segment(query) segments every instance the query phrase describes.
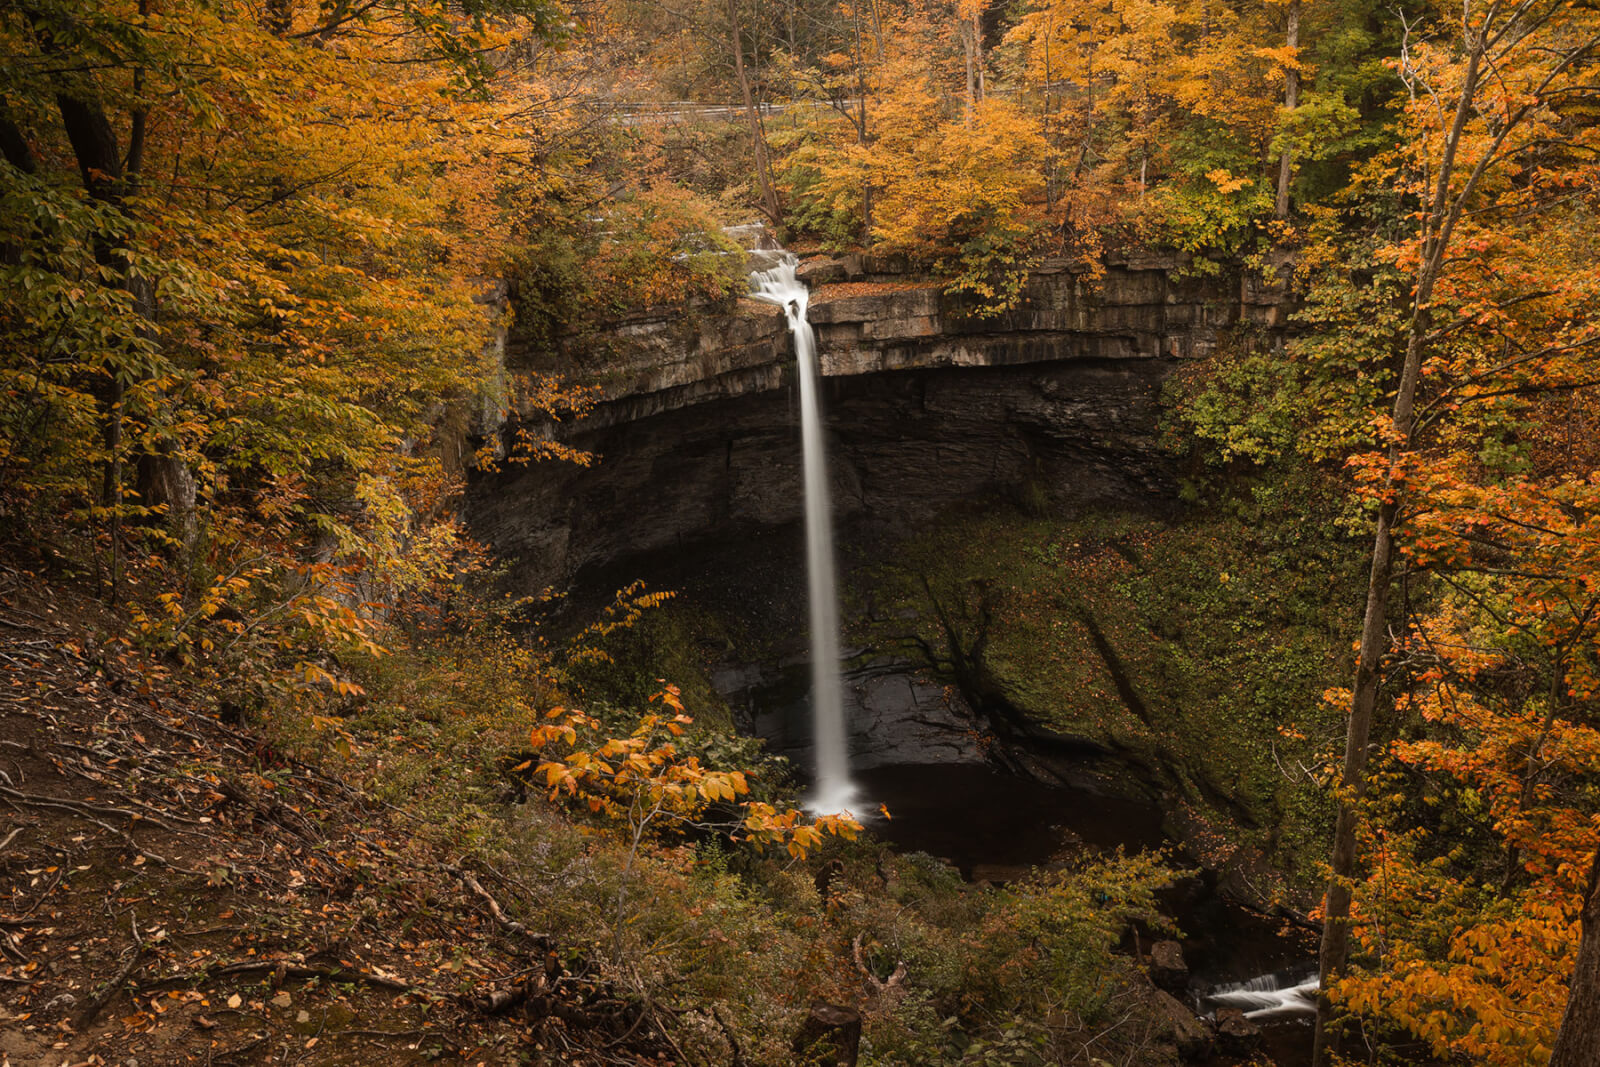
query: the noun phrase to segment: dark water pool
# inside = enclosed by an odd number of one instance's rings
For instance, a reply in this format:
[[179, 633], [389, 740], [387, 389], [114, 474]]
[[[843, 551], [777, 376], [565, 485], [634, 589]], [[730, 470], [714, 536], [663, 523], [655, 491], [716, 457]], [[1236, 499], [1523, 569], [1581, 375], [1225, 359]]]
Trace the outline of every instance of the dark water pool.
[[1132, 853], [1164, 844], [1161, 812], [1150, 804], [1044, 784], [1002, 772], [986, 764], [883, 766], [855, 774], [870, 817], [881, 803], [888, 808], [890, 818], [875, 817], [871, 825], [874, 832], [901, 848], [927, 852], [953, 863], [967, 878], [1001, 880], [1025, 874], [1030, 867], [1046, 864], [1061, 852], [1086, 846], [1106, 851], [1122, 846]]

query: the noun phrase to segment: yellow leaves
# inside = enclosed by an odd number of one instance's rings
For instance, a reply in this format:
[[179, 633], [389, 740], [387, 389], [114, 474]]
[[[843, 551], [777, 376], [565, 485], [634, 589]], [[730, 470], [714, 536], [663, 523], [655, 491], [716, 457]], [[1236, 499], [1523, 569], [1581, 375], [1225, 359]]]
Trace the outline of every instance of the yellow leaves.
[[1249, 186], [1252, 182], [1251, 178], [1247, 176], [1235, 178], [1229, 170], [1220, 168], [1207, 171], [1206, 178], [1216, 186], [1218, 191], [1224, 195], [1234, 193]]
[[[783, 846], [791, 855], [802, 856], [826, 835], [852, 836], [860, 827], [848, 817], [831, 816], [806, 822], [798, 810], [779, 811], [770, 803], [749, 800], [750, 778], [748, 771], [708, 769], [695, 756], [683, 754], [669, 738], [682, 734], [682, 726], [693, 721], [686, 715], [644, 715], [627, 737], [605, 736], [600, 722], [578, 710], [552, 709], [560, 712], [558, 719], [532, 727], [531, 738], [535, 750], [563, 741], [567, 750], [558, 758], [548, 758], [537, 767], [553, 800], [563, 796], [583, 803], [593, 812], [625, 821], [633, 833], [676, 831], [690, 825], [740, 830], [758, 844]], [[680, 691], [669, 685], [654, 698], [670, 710], [682, 709]], [[738, 812], [730, 817], [724, 805]]]

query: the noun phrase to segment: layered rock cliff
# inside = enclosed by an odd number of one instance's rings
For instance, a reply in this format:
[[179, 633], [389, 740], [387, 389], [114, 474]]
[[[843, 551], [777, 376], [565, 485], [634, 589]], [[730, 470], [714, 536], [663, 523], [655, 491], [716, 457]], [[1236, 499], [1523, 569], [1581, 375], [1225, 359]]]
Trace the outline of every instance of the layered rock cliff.
[[[1247, 280], [1185, 278], [1169, 258], [1122, 259], [1097, 276], [1064, 263], [1048, 263], [1034, 275], [1017, 310], [986, 321], [965, 316], [937, 287], [867, 257], [806, 262], [825, 385], [837, 518], [848, 531], [899, 532], [957, 500], [1007, 493], [1031, 505], [1158, 504], [1170, 495], [1168, 464], [1156, 444], [1157, 401], [1163, 381], [1179, 361], [1206, 354], [1238, 322], [1273, 325], [1278, 312], [1275, 293]], [[705, 543], [733, 541], [799, 520], [802, 507], [791, 344], [780, 308], [743, 300], [734, 309], [642, 312], [542, 354], [508, 346], [508, 371], [558, 371], [593, 390], [598, 402], [588, 417], [569, 425], [529, 425], [600, 457], [590, 468], [548, 462], [479, 477], [470, 510], [478, 533], [512, 562], [524, 589], [560, 582], [588, 568]]]

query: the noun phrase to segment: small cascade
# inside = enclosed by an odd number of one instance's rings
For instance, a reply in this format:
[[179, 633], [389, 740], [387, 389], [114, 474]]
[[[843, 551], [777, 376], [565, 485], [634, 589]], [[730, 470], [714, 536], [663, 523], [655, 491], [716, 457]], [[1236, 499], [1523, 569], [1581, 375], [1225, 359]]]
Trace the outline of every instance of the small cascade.
[[815, 756], [815, 786], [806, 806], [815, 814], [836, 814], [850, 809], [856, 791], [850, 777], [840, 675], [839, 624], [828, 477], [819, 394], [820, 368], [817, 361], [815, 335], [806, 317], [809, 291], [796, 277], [797, 258], [786, 252], [775, 266], [751, 274], [753, 297], [784, 308], [794, 339], [799, 370], [802, 430]]
[[1210, 1005], [1243, 1009], [1245, 1018], [1254, 1021], [1267, 1020], [1314, 1013], [1318, 986], [1318, 976], [1314, 969], [1309, 973], [1302, 967], [1290, 971], [1260, 976], [1245, 982], [1218, 987], [1205, 995], [1204, 1000]]

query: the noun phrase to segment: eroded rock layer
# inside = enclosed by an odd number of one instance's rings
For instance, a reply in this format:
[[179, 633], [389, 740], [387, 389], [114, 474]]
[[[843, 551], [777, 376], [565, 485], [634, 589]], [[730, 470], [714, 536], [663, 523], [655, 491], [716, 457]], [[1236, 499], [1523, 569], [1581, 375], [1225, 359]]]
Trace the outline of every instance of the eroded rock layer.
[[[955, 501], [1008, 493], [1026, 505], [1158, 505], [1171, 496], [1168, 463], [1155, 438], [1161, 384], [1180, 361], [1213, 351], [1221, 332], [1242, 320], [1270, 326], [1278, 315], [1273, 292], [1236, 280], [1182, 280], [1170, 261], [1122, 262], [1096, 278], [1056, 263], [1034, 275], [1020, 309], [986, 321], [963, 316], [936, 287], [878, 265], [850, 259], [809, 263], [814, 290], [811, 308], [824, 374], [836, 513], [841, 524], [866, 535], [903, 532]], [[558, 354], [508, 350], [508, 369], [562, 369], [601, 398], [594, 411], [578, 423], [537, 427], [601, 458], [588, 468], [548, 462], [477, 478], [471, 511], [477, 532], [511, 562], [523, 589], [565, 581], [583, 570], [697, 545], [735, 540], [799, 520], [802, 504], [790, 341], [780, 308], [744, 302], [731, 311], [639, 315], [609, 330], [569, 340]]]

